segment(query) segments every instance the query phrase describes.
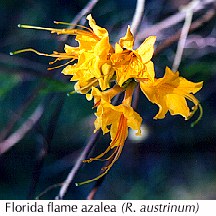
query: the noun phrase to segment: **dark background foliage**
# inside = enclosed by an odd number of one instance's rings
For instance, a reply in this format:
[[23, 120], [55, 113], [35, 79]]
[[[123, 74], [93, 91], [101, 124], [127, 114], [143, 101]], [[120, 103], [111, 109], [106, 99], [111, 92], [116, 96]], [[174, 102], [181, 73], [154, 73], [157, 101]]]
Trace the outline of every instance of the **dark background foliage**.
[[[50, 53], [54, 50], [59, 50], [61, 42], [58, 36], [52, 35], [48, 32], [28, 29], [21, 29], [17, 27], [18, 23], [47, 27], [54, 27], [53, 21], [61, 21], [70, 22], [75, 16], [87, 4], [86, 0], [39, 1], [26, 0], [22, 1], [14, 0], [4, 1], [0, 0], [0, 97], [0, 127], [3, 132], [10, 121], [18, 116], [18, 120], [11, 131], [6, 137], [18, 129], [32, 113], [37, 105], [42, 102], [45, 107], [45, 111], [38, 123], [17, 144], [6, 153], [0, 156], [0, 199], [20, 199], [33, 198], [50, 186], [63, 182], [80, 153], [88, 138], [93, 132], [94, 112], [91, 108], [93, 104], [85, 100], [85, 96], [76, 94], [67, 97], [67, 93], [73, 90], [73, 84], [60, 73], [61, 69], [47, 71], [48, 63], [52, 58], [38, 56], [32, 53], [26, 53], [15, 56], [9, 56], [10, 51], [31, 47], [45, 53]], [[215, 19], [213, 19], [189, 35], [180, 67], [181, 75], [194, 82], [204, 80], [204, 88], [196, 95], [203, 107], [204, 112], [203, 119], [193, 128], [189, 127], [192, 120], [186, 122], [182, 117], [169, 115], [163, 120], [153, 120], [153, 116], [157, 113], [157, 106], [149, 103], [141, 92], [137, 109], [143, 118], [143, 122], [148, 136], [138, 141], [131, 135], [126, 143], [121, 157], [106, 177], [95, 198], [100, 199], [216, 199], [216, 115], [215, 111], [216, 107], [216, 73], [215, 50], [216, 38]], [[136, 0], [108, 0], [100, 0], [91, 13], [99, 25], [105, 27], [110, 31], [112, 44], [124, 35], [127, 25], [131, 23], [136, 4]], [[145, 14], [140, 28], [140, 32], [173, 14], [178, 12], [180, 5], [189, 1], [165, 0], [146, 1]], [[93, 184], [77, 187], [73, 184], [96, 176], [103, 162], [97, 162], [89, 164], [84, 164], [69, 189], [65, 199], [85, 199], [91, 189]], [[172, 66], [177, 44], [176, 42], [153, 58], [158, 76], [162, 76], [165, 66]], [[90, 155], [95, 155], [103, 150], [109, 142], [109, 136], [100, 137]], [[169, 28], [157, 35], [157, 45], [182, 26], [182, 21], [174, 27]], [[54, 199], [60, 187], [55, 187], [44, 195], [41, 199]], [[32, 99], [31, 103], [20, 116], [20, 108], [24, 107]], [[194, 16], [194, 18], [201, 16], [202, 11]], [[67, 43], [73, 43], [70, 37]], [[44, 156], [43, 160], [39, 160], [42, 154]], [[197, 115], [192, 118], [196, 119]]]

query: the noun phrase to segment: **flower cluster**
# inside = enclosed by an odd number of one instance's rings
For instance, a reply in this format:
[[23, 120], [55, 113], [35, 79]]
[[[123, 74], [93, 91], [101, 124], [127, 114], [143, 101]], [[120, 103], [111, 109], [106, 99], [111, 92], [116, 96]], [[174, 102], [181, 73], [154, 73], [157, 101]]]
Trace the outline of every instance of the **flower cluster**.
[[[136, 49], [133, 48], [134, 44], [134, 38], [129, 26], [125, 35], [116, 43], [114, 47], [109, 43], [109, 35], [106, 29], [98, 26], [92, 16], [88, 14], [87, 18], [90, 28], [83, 26], [71, 29], [65, 29], [45, 28], [22, 25], [23, 28], [32, 28], [49, 30], [52, 33], [74, 35], [79, 44], [78, 48], [65, 44], [64, 53], [54, 52], [51, 55], [40, 53], [32, 49], [27, 49], [15, 52], [14, 54], [26, 51], [33, 51], [40, 55], [55, 57], [55, 61], [67, 60], [62, 73], [71, 76], [71, 80], [76, 82], [74, 86], [76, 92], [86, 95], [87, 100], [94, 100], [94, 106], [96, 109], [95, 131], [102, 129], [103, 134], [109, 133], [111, 138], [111, 142], [106, 150], [96, 157], [83, 161], [88, 162], [96, 160], [102, 160], [107, 154], [108, 165], [102, 168], [102, 173], [97, 177], [81, 183], [78, 185], [91, 182], [100, 178], [106, 174], [118, 159], [121, 153], [130, 128], [136, 131], [138, 137], [141, 133], [141, 129], [142, 117], [132, 108], [132, 99], [135, 87], [139, 86], [142, 91], [151, 103], [158, 104], [159, 110], [153, 119], [163, 119], [169, 110], [171, 115], [181, 115], [187, 120], [193, 115], [198, 108], [200, 108], [200, 118], [202, 114], [202, 109], [198, 101], [193, 95], [202, 88], [203, 82], [194, 83], [180, 76], [178, 72], [174, 72], [167, 67], [163, 78], [155, 78], [154, 64], [151, 60], [154, 50], [155, 36], [150, 36]], [[119, 105], [114, 104], [112, 99], [120, 94], [125, 94]], [[187, 101], [193, 102], [190, 108]]]

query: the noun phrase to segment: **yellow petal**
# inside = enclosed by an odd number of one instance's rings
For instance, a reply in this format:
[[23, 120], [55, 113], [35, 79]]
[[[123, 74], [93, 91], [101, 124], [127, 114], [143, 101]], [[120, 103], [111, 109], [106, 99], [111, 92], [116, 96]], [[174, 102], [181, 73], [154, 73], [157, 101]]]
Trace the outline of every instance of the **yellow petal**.
[[101, 38], [104, 37], [108, 37], [108, 33], [106, 29], [101, 27], [97, 25], [96, 24], [95, 20], [92, 18], [91, 14], [89, 14], [86, 19], [89, 20], [89, 25], [93, 30], [96, 35]]
[[179, 114], [182, 115], [186, 120], [190, 115], [190, 110], [187, 104], [186, 99], [182, 96], [175, 94], [169, 94], [167, 95], [166, 96], [166, 102], [168, 109], [169, 107], [170, 113], [171, 115], [175, 115]]
[[78, 54], [79, 50], [79, 48], [77, 47], [72, 47], [66, 44], [65, 43], [64, 51], [65, 49], [65, 53], [70, 54]]
[[157, 104], [159, 108], [158, 112], [154, 117], [154, 119], [163, 119], [168, 111], [169, 111], [169, 107], [167, 107], [166, 100], [164, 99], [161, 100], [156, 103]]
[[142, 60], [143, 63], [145, 63], [151, 60], [152, 57], [154, 52], [154, 44], [156, 40], [156, 36], [149, 36], [149, 37], [145, 39], [145, 40], [136, 51], [140, 56]]
[[[146, 78], [148, 78], [152, 81], [154, 81], [155, 75], [154, 65], [152, 61], [149, 61], [149, 62], [145, 64], [146, 69], [145, 67], [146, 73], [147, 75], [148, 73], [148, 77]], [[145, 75], [144, 75], [140, 78], [145, 78]]]
[[124, 37], [120, 38], [119, 43], [122, 48], [125, 48], [129, 50], [132, 50], [134, 43], [134, 39], [133, 35], [130, 30], [130, 26], [128, 26], [126, 34]]
[[115, 45], [115, 54], [122, 53], [123, 49], [117, 42]]

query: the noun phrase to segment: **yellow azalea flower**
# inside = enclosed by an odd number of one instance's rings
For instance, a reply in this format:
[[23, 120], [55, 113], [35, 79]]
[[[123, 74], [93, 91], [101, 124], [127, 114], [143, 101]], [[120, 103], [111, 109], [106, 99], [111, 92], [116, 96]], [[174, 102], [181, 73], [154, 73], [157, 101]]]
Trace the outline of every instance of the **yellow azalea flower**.
[[[55, 57], [56, 59], [52, 64], [57, 61], [64, 60], [69, 60], [66, 64], [61, 65], [53, 68], [57, 68], [62, 66], [66, 66], [62, 72], [66, 75], [70, 75], [74, 77], [72, 77], [71, 81], [78, 81], [75, 85], [75, 91], [84, 94], [88, 92], [91, 88], [93, 86], [99, 85], [102, 90], [104, 90], [110, 87], [110, 80], [114, 74], [114, 70], [111, 65], [111, 61], [109, 60], [109, 56], [115, 51], [112, 47], [109, 42], [109, 38], [107, 30], [98, 26], [92, 16], [88, 14], [87, 19], [91, 28], [86, 27], [78, 25], [74, 27], [81, 27], [81, 29], [63, 29], [47, 28], [37, 27], [25, 25], [20, 25], [20, 27], [25, 28], [29, 28], [47, 30], [52, 32], [50, 33], [64, 34], [71, 35], [75, 35], [79, 45], [78, 47], [72, 47], [68, 45], [65, 45], [65, 53], [61, 53], [55, 52], [52, 54], [47, 54], [41, 53], [33, 49], [26, 49], [15, 52], [11, 54], [16, 54], [28, 51], [32, 51], [40, 55]], [[72, 65], [68, 65], [70, 63], [76, 61], [78, 62]], [[66, 23], [56, 22], [58, 24], [64, 24]]]
[[115, 70], [116, 70], [116, 80], [120, 86], [122, 86], [124, 82], [128, 80], [130, 78], [147, 78], [153, 80], [155, 76], [153, 63], [150, 61], [153, 55], [154, 49], [154, 45], [156, 38], [155, 36], [151, 36], [146, 39], [140, 46], [140, 47], [135, 50], [133, 50], [134, 40], [134, 38], [130, 30], [130, 29], [129, 25], [125, 36], [120, 39], [118, 44], [116, 42], [115, 49], [115, 53], [111, 55], [111, 61]]
[[112, 154], [105, 160], [110, 160], [110, 164], [107, 166], [102, 168], [103, 172], [100, 175], [93, 179], [88, 180], [84, 182], [76, 184], [79, 185], [89, 183], [98, 179], [105, 175], [111, 168], [118, 159], [121, 153], [126, 139], [128, 135], [128, 127], [132, 128], [133, 130], [137, 130], [137, 135], [141, 135], [141, 130], [140, 128], [142, 120], [139, 114], [135, 112], [131, 106], [132, 95], [134, 88], [134, 84], [129, 84], [129, 85], [125, 92], [125, 97], [121, 104], [117, 106], [111, 105], [110, 101], [114, 96], [117, 92], [117, 94], [123, 90], [119, 86], [115, 86], [114, 88], [109, 90], [106, 92], [100, 92], [97, 88], [93, 88], [92, 93], [95, 99], [97, 110], [96, 114], [97, 118], [95, 121], [95, 132], [101, 128], [104, 134], [109, 132], [111, 137], [111, 142], [107, 149], [102, 153], [96, 157], [83, 161], [86, 162], [91, 162], [95, 160], [101, 160], [103, 156], [104, 156], [112, 150]]
[[[175, 115], [179, 114], [185, 118], [186, 120], [190, 118], [199, 106], [199, 101], [195, 98], [193, 94], [194, 94], [202, 88], [203, 82], [194, 83], [184, 78], [179, 76], [179, 72], [174, 72], [166, 66], [165, 74], [163, 78], [156, 79], [153, 81], [149, 80], [140, 82], [140, 87], [143, 93], [145, 94], [149, 101], [158, 105], [159, 109], [158, 114], [153, 118], [160, 119], [164, 118], [166, 113], [169, 111], [171, 115]], [[195, 106], [190, 109], [187, 103], [186, 99], [192, 102]]]

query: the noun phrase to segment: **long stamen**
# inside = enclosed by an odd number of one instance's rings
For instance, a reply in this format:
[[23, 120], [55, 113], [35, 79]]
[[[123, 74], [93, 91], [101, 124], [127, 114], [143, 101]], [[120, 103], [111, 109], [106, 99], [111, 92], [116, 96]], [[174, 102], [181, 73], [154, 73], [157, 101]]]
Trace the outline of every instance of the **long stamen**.
[[[108, 153], [111, 149], [112, 148], [109, 148], [108, 152], [106, 148], [106, 151], [94, 158], [86, 159], [88, 160], [83, 160], [84, 163], [87, 163], [85, 162], [89, 163], [93, 161], [97, 161], [95, 160], [100, 161], [106, 161], [111, 159], [116, 153], [117, 149], [115, 149], [113, 153], [109, 156], [107, 158], [103, 158], [102, 160], [102, 157]], [[102, 170], [105, 168], [103, 167], [101, 170]]]
[[192, 102], [193, 102], [195, 106], [194, 106], [190, 116], [186, 119], [188, 120], [189, 119], [194, 115], [198, 108], [199, 108], [200, 113], [198, 117], [195, 121], [191, 123], [191, 127], [194, 127], [201, 119], [203, 115], [203, 110], [201, 105], [197, 99], [192, 95], [188, 94], [186, 94], [185, 97], [186, 98]]
[[[49, 54], [41, 53], [31, 48], [27, 48], [27, 49], [18, 50], [13, 52], [10, 52], [10, 55], [14, 55], [26, 52], [33, 52], [37, 54], [37, 55], [50, 56]], [[57, 56], [52, 56], [55, 57], [59, 57]]]
[[33, 52], [37, 54], [38, 55], [44, 56], [58, 58], [54, 61], [49, 63], [51, 64], [56, 63], [54, 62], [64, 60], [68, 59], [72, 59], [73, 60], [69, 61], [69, 63], [74, 61], [78, 58], [77, 57], [76, 55], [69, 55], [66, 53], [61, 53], [55, 52], [52, 54], [47, 54], [39, 52], [36, 50], [31, 48], [27, 48], [27, 49], [18, 50], [13, 52], [10, 52], [10, 55], [14, 55], [26, 52]]
[[90, 183], [97, 180], [101, 178], [105, 175], [106, 175], [113, 165], [118, 159], [122, 151], [123, 147], [123, 144], [122, 146], [118, 146], [117, 149], [118, 149], [114, 158], [111, 163], [107, 166], [105, 171], [95, 178], [88, 180], [84, 182], [79, 183], [75, 183], [76, 186], [80, 186], [84, 184]]
[[[52, 70], [55, 69], [60, 68], [69, 64], [75, 61], [77, 59], [73, 59], [69, 61], [64, 64], [56, 66], [52, 68], [48, 68], [48, 70]], [[52, 64], [56, 62], [55, 60], [54, 62], [50, 62], [49, 64]], [[59, 60], [57, 59], [56, 59], [57, 61]]]
[[88, 29], [88, 31], [83, 29], [72, 29], [68, 28], [64, 29], [59, 29], [43, 27], [27, 25], [23, 24], [19, 24], [18, 27], [21, 28], [35, 29], [40, 30], [44, 30], [52, 32], [50, 33], [55, 33], [59, 35], [61, 34], [76, 35], [84, 35], [95, 38], [97, 40], [99, 40], [98, 36], [93, 33], [95, 32], [93, 32]]
[[58, 58], [58, 60], [62, 60], [74, 58], [78, 58], [74, 55], [70, 55], [63, 53], [57, 53], [57, 52], [52, 54], [48, 54], [42, 53], [36, 50], [31, 48], [27, 48], [27, 49], [18, 50], [13, 52], [10, 52], [10, 55], [15, 55], [26, 52], [33, 52], [37, 54], [38, 55], [51, 57]]
[[95, 160], [100, 160], [101, 156], [102, 157], [111, 150], [111, 146], [109, 146], [105, 151], [97, 156], [98, 157], [87, 159], [88, 160], [83, 160], [83, 162], [84, 162], [87, 163], [85, 162], [89, 163]]
[[[99, 159], [102, 161], [106, 161], [109, 160], [116, 154], [117, 150], [117, 147], [112, 154], [107, 158], [103, 159]], [[106, 167], [104, 167], [102, 168], [100, 169], [102, 170], [106, 170], [104, 169]]]
[[71, 26], [78, 27], [85, 29], [91, 32], [92, 33], [94, 33], [93, 30], [85, 26], [76, 24], [69, 23], [60, 21], [54, 21], [54, 23], [58, 25], [59, 24]]
[[191, 127], [194, 127], [201, 119], [203, 115], [203, 109], [201, 105], [201, 104], [198, 105], [200, 112], [200, 113], [198, 117], [195, 121], [191, 123]]
[[18, 27], [21, 28], [33, 29], [44, 30], [52, 31], [56, 30], [60, 30], [62, 29], [49, 28], [45, 27], [41, 27], [28, 25], [22, 24], [18, 24]]

